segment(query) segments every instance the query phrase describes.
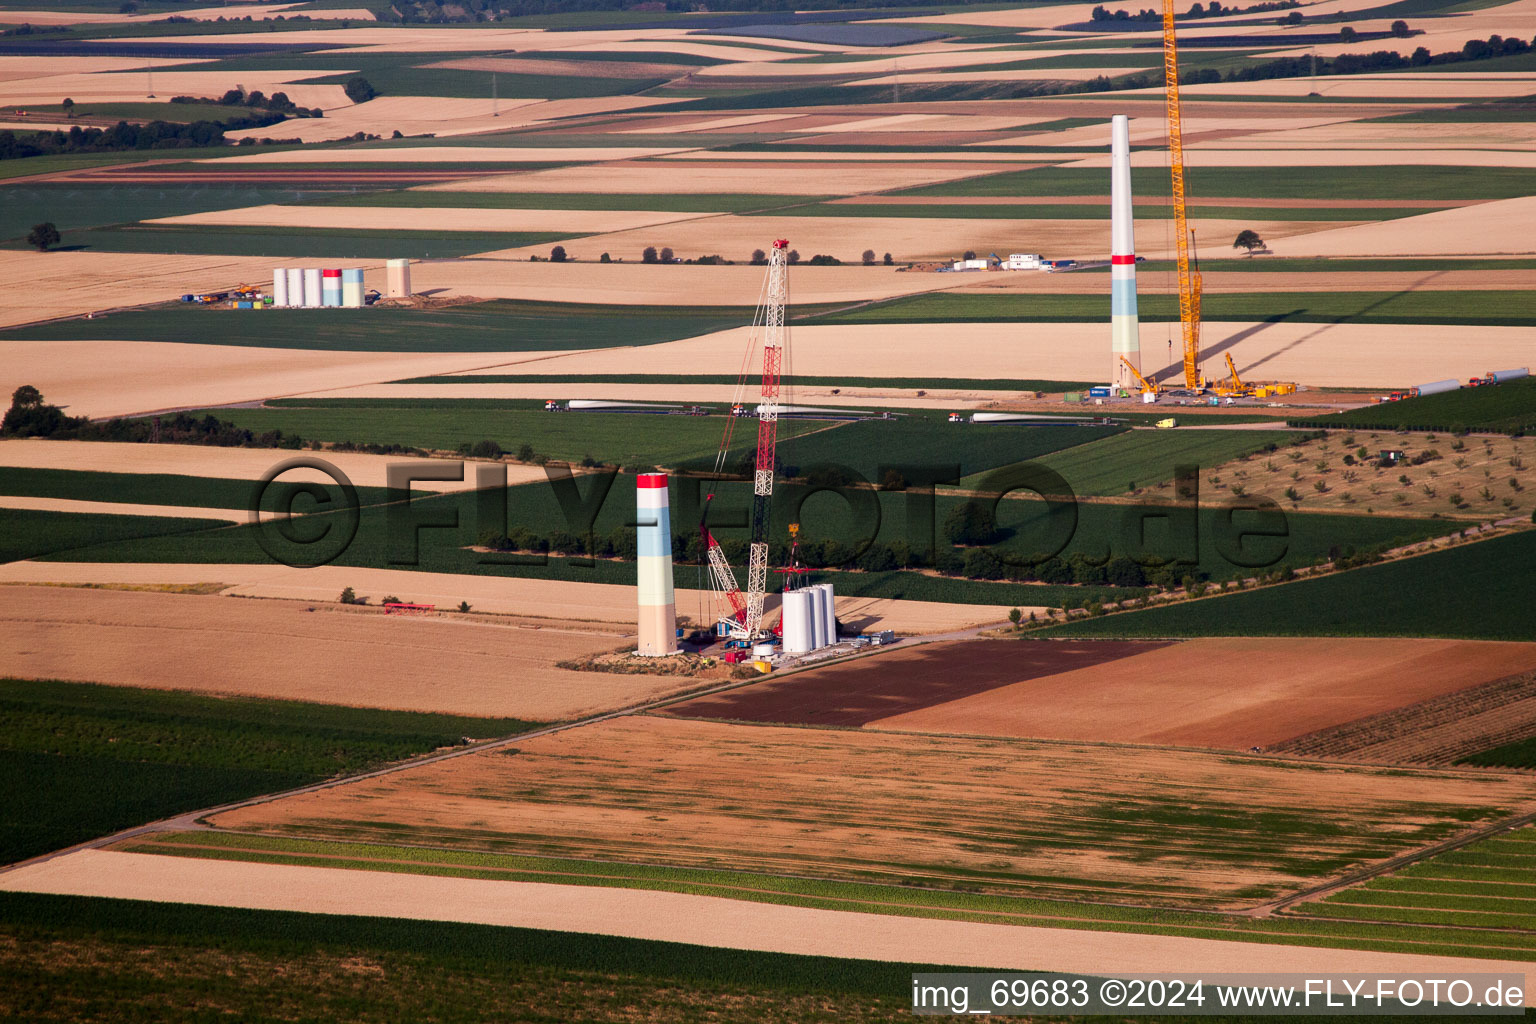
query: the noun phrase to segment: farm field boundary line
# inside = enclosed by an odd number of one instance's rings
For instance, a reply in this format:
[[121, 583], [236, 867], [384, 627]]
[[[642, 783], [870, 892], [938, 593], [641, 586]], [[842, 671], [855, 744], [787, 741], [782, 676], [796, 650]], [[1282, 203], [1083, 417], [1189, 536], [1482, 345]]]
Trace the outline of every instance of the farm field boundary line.
[[[360, 870], [511, 881], [563, 880], [556, 884], [641, 889], [697, 895], [735, 893], [727, 898], [815, 909], [855, 909], [888, 915], [1080, 930], [1169, 935], [1284, 945], [1329, 946], [1329, 940], [1367, 944], [1342, 948], [1417, 949], [1436, 954], [1473, 950], [1517, 957], [1525, 951], [1517, 946], [1474, 946], [1412, 938], [1373, 940], [1365, 937], [1328, 936], [1321, 921], [1317, 933], [1273, 931], [1235, 923], [1253, 919], [1229, 912], [1190, 908], [1167, 911], [1132, 904], [1059, 902], [1060, 914], [1051, 901], [1019, 900], [1049, 905], [1038, 911], [973, 908], [918, 900], [880, 899], [874, 890], [891, 887], [868, 883], [841, 887], [813, 877], [730, 872], [748, 882], [762, 879], [762, 885], [742, 885], [704, 880], [715, 871], [683, 872], [705, 876], [698, 879], [660, 877], [679, 872], [669, 868], [654, 877], [645, 873], [651, 866], [615, 862], [583, 862], [570, 871], [498, 866], [429, 859], [408, 859], [383, 855], [387, 851], [435, 853], [434, 847], [389, 846], [367, 843], [342, 844], [286, 839], [262, 845], [271, 836], [215, 830], [211, 832], [229, 843], [192, 843], [175, 837], [113, 848], [117, 852], [316, 867], [330, 866]], [[299, 847], [349, 845], [375, 848], [379, 857], [303, 851]], [[1224, 919], [1222, 925], [1140, 919], [1158, 914]], [[872, 889], [867, 896], [795, 891], [795, 883], [807, 883], [803, 888]], [[942, 897], [953, 895], [939, 890], [908, 890], [887, 894]], [[1122, 917], [1083, 913], [1095, 907], [1128, 912]], [[631, 873], [580, 871], [591, 863]], [[1286, 925], [1303, 923], [1287, 917]], [[771, 885], [778, 878], [790, 884]]]
[[[44, 863], [65, 855], [87, 850], [100, 850], [110, 845], [164, 831], [209, 829], [200, 820], [213, 814], [224, 813], [289, 797], [324, 791], [341, 785], [385, 776], [470, 754], [498, 750], [520, 742], [659, 708], [684, 700], [705, 696], [752, 684], [757, 677], [707, 686], [684, 693], [640, 703], [567, 722], [555, 724], [363, 772], [178, 815], [114, 833], [9, 865], [0, 866], [0, 877], [23, 867]], [[969, 635], [988, 627], [975, 628], [929, 638], [933, 640]], [[878, 647], [858, 653], [861, 657], [880, 652]]]
[[1336, 879], [1266, 903], [1246, 913], [1256, 917], [1269, 917], [1298, 903], [1310, 901], [1413, 865], [1437, 855], [1460, 849], [1477, 841], [1519, 829], [1536, 821], [1536, 810], [1477, 828], [1468, 833], [1432, 844], [1419, 850], [1392, 858], [1380, 864], [1363, 868]]

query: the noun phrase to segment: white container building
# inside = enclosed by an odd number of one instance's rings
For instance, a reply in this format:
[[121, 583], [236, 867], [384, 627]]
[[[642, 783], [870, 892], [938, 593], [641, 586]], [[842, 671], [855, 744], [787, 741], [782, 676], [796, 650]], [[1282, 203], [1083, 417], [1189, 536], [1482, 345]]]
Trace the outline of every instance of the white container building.
[[838, 642], [836, 622], [833, 584], [828, 583], [817, 584], [817, 589], [821, 591], [823, 595], [821, 606], [824, 620], [824, 628], [825, 644], [830, 645]]
[[323, 301], [321, 268], [306, 268], [302, 271], [303, 289], [303, 307], [308, 308], [321, 308]]
[[785, 654], [801, 654], [810, 652], [813, 648], [812, 620], [812, 599], [809, 589], [786, 590], [783, 595], [781, 620], [783, 649]]

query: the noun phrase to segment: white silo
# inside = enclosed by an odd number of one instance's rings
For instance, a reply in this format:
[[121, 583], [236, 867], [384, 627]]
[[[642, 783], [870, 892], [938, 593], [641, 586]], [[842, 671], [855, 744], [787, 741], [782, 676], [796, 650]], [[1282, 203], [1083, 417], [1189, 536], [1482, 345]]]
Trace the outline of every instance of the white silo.
[[825, 614], [822, 607], [825, 597], [824, 592], [817, 586], [809, 586], [801, 589], [808, 595], [809, 603], [810, 624], [813, 649], [819, 649], [827, 645], [825, 622]]
[[283, 268], [276, 268], [273, 273], [273, 305], [277, 307], [284, 307], [288, 305], [287, 271]]
[[809, 590], [801, 589], [784, 591], [782, 605], [783, 649], [785, 654], [797, 654], [809, 652], [813, 647], [811, 624], [811, 599]]
[[308, 308], [318, 308], [322, 306], [322, 280], [320, 268], [304, 268], [303, 273], [303, 307]]
[[824, 617], [825, 644], [834, 644], [838, 641], [836, 621], [833, 583], [823, 583], [818, 585], [817, 589], [821, 591], [823, 596], [821, 605], [821, 609]]

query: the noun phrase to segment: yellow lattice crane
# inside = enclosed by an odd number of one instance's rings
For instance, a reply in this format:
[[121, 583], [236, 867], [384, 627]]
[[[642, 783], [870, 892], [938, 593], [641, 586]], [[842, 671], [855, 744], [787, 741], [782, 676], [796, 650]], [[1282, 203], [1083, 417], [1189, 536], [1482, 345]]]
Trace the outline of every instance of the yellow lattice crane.
[[1208, 385], [1200, 376], [1200, 314], [1201, 282], [1199, 272], [1191, 267], [1191, 234], [1187, 222], [1185, 171], [1184, 165], [1174, 0], [1163, 0], [1163, 28], [1166, 105], [1177, 253], [1180, 318], [1183, 336], [1183, 365], [1186, 388], [1196, 391], [1202, 390]]

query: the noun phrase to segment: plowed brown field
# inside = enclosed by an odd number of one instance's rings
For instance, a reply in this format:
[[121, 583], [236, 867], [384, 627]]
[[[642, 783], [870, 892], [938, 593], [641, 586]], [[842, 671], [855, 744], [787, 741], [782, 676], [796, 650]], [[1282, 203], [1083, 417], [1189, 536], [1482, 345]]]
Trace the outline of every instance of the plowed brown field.
[[[1007, 685], [866, 723], [872, 728], [1076, 740], [1106, 740], [1238, 749], [1264, 746], [1536, 668], [1536, 644], [1418, 639], [1262, 639], [1197, 639], [1042, 677], [1022, 667], [997, 664], [993, 678]], [[971, 665], [969, 646], [954, 645], [929, 664], [885, 662], [893, 693], [900, 679], [952, 671], [952, 665]], [[840, 693], [848, 682], [849, 668], [831, 668], [784, 679], [824, 694]]]

